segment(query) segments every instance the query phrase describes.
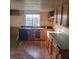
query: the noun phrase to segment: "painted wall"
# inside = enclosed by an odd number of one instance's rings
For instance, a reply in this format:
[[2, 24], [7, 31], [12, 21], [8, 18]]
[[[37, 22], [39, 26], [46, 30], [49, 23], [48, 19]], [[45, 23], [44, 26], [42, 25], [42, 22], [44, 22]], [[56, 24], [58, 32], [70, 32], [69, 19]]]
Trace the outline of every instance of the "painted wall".
[[[18, 27], [24, 25], [25, 23], [25, 16], [24, 15], [16, 16], [11, 15], [10, 18], [10, 26], [14, 27]], [[52, 26], [53, 24], [53, 22], [48, 21], [49, 17], [48, 19], [48, 12], [41, 12], [40, 15], [40, 26]]]
[[24, 23], [24, 16], [10, 16], [10, 26], [13, 27], [19, 27], [23, 25]]

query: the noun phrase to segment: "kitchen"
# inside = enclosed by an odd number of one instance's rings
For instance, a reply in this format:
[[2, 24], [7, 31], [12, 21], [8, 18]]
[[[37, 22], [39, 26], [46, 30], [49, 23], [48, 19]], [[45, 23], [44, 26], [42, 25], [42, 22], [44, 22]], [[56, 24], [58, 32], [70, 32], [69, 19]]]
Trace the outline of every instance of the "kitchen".
[[[22, 58], [31, 59], [69, 59], [68, 55], [69, 53], [69, 20], [68, 16], [69, 18], [68, 3], [70, 1], [66, 0], [22, 0], [24, 1], [20, 0], [11, 0], [10, 7], [10, 32], [11, 40], [10, 38], [11, 44], [10, 43], [11, 47], [11, 59], [13, 58], [18, 59], [24, 59]], [[23, 57], [20, 57], [21, 55]], [[25, 55], [24, 53], [25, 51]], [[17, 57], [18, 55], [19, 57]], [[29, 56], [30, 55], [32, 56]], [[26, 56], [28, 57], [25, 57]]]

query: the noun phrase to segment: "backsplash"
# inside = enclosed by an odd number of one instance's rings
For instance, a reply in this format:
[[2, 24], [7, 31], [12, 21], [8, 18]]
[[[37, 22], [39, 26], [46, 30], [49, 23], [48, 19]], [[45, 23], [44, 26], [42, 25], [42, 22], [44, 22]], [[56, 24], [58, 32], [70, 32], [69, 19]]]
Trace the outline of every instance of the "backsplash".
[[69, 34], [69, 28], [66, 28], [66, 27], [55, 24], [54, 26], [53, 24], [53, 28], [54, 28], [56, 32], [63, 32]]

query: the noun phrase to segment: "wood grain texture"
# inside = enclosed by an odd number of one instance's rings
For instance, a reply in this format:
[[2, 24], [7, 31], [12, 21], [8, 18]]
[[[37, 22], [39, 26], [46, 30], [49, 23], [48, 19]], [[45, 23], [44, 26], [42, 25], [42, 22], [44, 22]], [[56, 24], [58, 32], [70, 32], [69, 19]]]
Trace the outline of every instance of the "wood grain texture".
[[14, 15], [18, 16], [24, 14], [24, 11], [20, 10], [17, 10], [13, 9], [15, 10], [11, 9], [10, 11], [10, 15]]
[[62, 7], [60, 7], [62, 6], [58, 7], [58, 11], [57, 18], [57, 24], [61, 25], [59, 24], [61, 24], [61, 19], [62, 13], [61, 15], [62, 11]]
[[67, 26], [67, 21], [69, 21], [68, 16], [69, 16], [68, 13], [69, 13], [68, 10], [68, 4], [63, 4], [63, 9], [62, 20], [62, 24], [63, 26]]

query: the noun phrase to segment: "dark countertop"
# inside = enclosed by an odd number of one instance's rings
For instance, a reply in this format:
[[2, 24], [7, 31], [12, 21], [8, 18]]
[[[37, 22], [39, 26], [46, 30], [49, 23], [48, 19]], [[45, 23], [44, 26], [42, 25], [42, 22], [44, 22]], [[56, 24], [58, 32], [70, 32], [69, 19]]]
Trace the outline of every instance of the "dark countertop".
[[20, 27], [20, 29], [46, 29], [44, 27], [38, 26], [24, 26]]
[[49, 37], [55, 41], [53, 42], [57, 42], [56, 43], [60, 48], [64, 50], [65, 49], [69, 49], [69, 35], [63, 32], [64, 33], [49, 33]]
[[52, 26], [21, 26], [20, 29], [50, 29], [54, 30]]

